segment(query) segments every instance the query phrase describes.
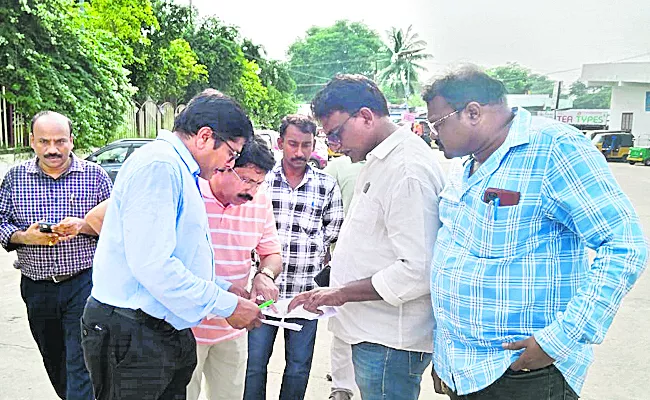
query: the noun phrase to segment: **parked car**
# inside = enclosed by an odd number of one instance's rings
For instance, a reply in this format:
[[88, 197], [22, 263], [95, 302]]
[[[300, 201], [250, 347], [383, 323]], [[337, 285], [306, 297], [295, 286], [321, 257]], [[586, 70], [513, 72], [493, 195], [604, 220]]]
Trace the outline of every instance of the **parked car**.
[[86, 158], [87, 161], [94, 162], [98, 164], [106, 171], [113, 182], [114, 182], [117, 174], [124, 161], [137, 149], [154, 140], [149, 138], [136, 138], [132, 139], [121, 139], [113, 142], [97, 150]]
[[[319, 136], [316, 136], [316, 148], [312, 153], [308, 162], [309, 165], [315, 168], [322, 169], [327, 165], [328, 156], [326, 143], [324, 139]], [[276, 162], [281, 160], [283, 155], [277, 144], [279, 136], [279, 132], [272, 130], [255, 130], [255, 134], [259, 136], [265, 140], [273, 152]]]
[[630, 150], [629, 155], [627, 159], [629, 164], [633, 165], [637, 162], [643, 163], [646, 166], [650, 166], [650, 147], [631, 147]]

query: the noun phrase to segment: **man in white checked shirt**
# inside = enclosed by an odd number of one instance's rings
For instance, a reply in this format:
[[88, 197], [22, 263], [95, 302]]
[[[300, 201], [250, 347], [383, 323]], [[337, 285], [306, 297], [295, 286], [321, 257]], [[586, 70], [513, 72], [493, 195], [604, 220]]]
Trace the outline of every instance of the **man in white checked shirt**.
[[[506, 103], [503, 83], [472, 67], [452, 73], [436, 81], [425, 90], [424, 98], [428, 105], [429, 127], [449, 158], [468, 156], [451, 167], [447, 185], [440, 196], [440, 218], [442, 223], [434, 252], [431, 279], [431, 293], [436, 324], [434, 332], [434, 385], [439, 393], [446, 391], [451, 399], [491, 400], [495, 399], [566, 400], [578, 398], [593, 356], [593, 345], [602, 342], [622, 299], [643, 271], [648, 257], [647, 243], [632, 205], [614, 178], [604, 158], [587, 138], [574, 128], [556, 121], [533, 116], [524, 109], [510, 109]], [[597, 251], [595, 259], [590, 263], [586, 248]]]
[[[323, 172], [312, 168], [306, 163], [315, 147], [316, 123], [304, 115], [289, 115], [283, 119], [280, 129], [279, 147], [283, 152], [283, 160], [268, 174], [266, 179], [271, 197], [279, 236], [282, 248], [283, 270], [276, 281], [282, 299], [292, 298], [301, 293], [313, 289], [315, 285], [314, 278], [322, 268], [326, 249], [336, 240], [344, 215], [340, 190], [334, 178]], [[298, 332], [285, 330], [285, 367], [279, 400], [292, 400], [304, 398], [312, 363], [317, 324], [317, 320], [287, 319], [287, 322], [302, 324], [302, 330]], [[278, 330], [276, 326], [265, 325], [249, 333], [249, 351], [244, 400], [258, 400], [266, 398], [267, 367]]]

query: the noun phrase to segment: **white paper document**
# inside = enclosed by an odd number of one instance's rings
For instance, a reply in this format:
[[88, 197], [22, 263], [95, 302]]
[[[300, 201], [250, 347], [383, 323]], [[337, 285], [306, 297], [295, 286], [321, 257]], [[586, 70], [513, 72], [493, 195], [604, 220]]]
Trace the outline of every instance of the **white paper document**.
[[[337, 313], [336, 309], [334, 307], [326, 306], [318, 307], [324, 313], [321, 315], [305, 311], [302, 305], [298, 307], [290, 312], [287, 312], [291, 299], [284, 299], [274, 303], [277, 310], [277, 312], [270, 307], [263, 308], [261, 312], [265, 315], [281, 319], [292, 318], [298, 318], [312, 320], [331, 317]], [[302, 325], [295, 323], [291, 323], [283, 321], [265, 320], [260, 321], [266, 324], [285, 328], [296, 331], [301, 331]], [[217, 318], [216, 314], [208, 314], [207, 319]]]
[[282, 321], [269, 320], [265, 320], [260, 321], [265, 324], [276, 326], [295, 331], [301, 331], [302, 329], [302, 325], [295, 323], [290, 323]]
[[284, 299], [274, 303], [277, 310], [277, 312], [270, 307], [267, 307], [262, 310], [262, 314], [282, 319], [291, 318], [298, 318], [312, 320], [331, 317], [337, 313], [336, 309], [334, 307], [326, 306], [319, 307], [319, 310], [324, 313], [321, 315], [305, 311], [302, 305], [299, 306], [290, 312], [287, 312], [288, 307], [292, 299]]

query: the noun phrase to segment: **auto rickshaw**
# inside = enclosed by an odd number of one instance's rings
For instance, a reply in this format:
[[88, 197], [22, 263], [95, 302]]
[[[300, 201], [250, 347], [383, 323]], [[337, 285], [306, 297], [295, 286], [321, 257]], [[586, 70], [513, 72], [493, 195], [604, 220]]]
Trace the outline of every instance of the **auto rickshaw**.
[[650, 166], [650, 147], [631, 147], [629, 155], [627, 159], [630, 165], [634, 165], [638, 162], [642, 163], [646, 166]]
[[630, 152], [630, 148], [634, 146], [634, 136], [630, 133], [618, 132], [616, 133], [597, 134], [593, 139], [592, 142], [605, 157], [608, 160], [618, 160], [627, 161]]

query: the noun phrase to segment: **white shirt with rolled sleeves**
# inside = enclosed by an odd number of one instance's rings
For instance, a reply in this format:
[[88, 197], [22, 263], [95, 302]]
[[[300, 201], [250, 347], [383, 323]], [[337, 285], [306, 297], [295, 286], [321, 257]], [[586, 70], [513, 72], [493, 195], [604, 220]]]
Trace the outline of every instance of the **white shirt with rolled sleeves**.
[[432, 330], [434, 322], [430, 296], [430, 267], [435, 241], [440, 224], [438, 213], [438, 196], [444, 185], [443, 171], [430, 148], [406, 127], [401, 127], [368, 154], [366, 164], [359, 173], [351, 206], [340, 233], [331, 263], [331, 286], [336, 287], [354, 281], [372, 277], [372, 284], [383, 300], [349, 303], [339, 308], [338, 314], [330, 319], [329, 328], [337, 337], [350, 344], [370, 342], [401, 350], [431, 353], [433, 349]]

